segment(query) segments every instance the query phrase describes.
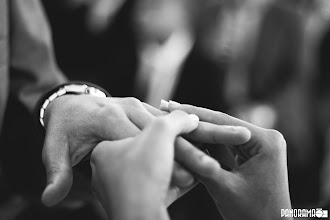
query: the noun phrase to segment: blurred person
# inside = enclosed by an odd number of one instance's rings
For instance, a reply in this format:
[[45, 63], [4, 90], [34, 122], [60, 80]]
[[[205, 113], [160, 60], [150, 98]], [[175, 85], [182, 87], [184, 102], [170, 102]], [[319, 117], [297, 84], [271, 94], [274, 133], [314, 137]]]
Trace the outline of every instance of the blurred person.
[[196, 16], [195, 10], [200, 5], [198, 1], [188, 1], [184, 0], [174, 1], [155, 0], [157, 1], [141, 0], [136, 3], [134, 8], [133, 19], [138, 52], [138, 59], [137, 76], [135, 86], [135, 91], [148, 103], [156, 107], [161, 99], [171, 99], [178, 84], [182, 67], [192, 49], [194, 43], [193, 20]]
[[[228, 56], [228, 61], [224, 94], [228, 108], [227, 112], [251, 123], [266, 128], [279, 129], [284, 135], [288, 144], [288, 158], [290, 174], [290, 183], [292, 200], [294, 205], [301, 206], [309, 204], [318, 200], [318, 173], [320, 162], [319, 157], [322, 153], [319, 131], [323, 132], [327, 129], [317, 129], [315, 108], [314, 107], [315, 100], [312, 88], [317, 70], [315, 66], [315, 56], [319, 37], [322, 36], [322, 23], [317, 24], [322, 19], [319, 10], [314, 11], [314, 1], [265, 1], [261, 2], [255, 1], [247, 1], [237, 13], [236, 17], [229, 10], [227, 17], [231, 16], [237, 19], [228, 19], [227, 29], [232, 30], [231, 34], [223, 32], [219, 45], [225, 45], [218, 50], [222, 57]], [[313, 27], [313, 23], [320, 25]], [[238, 4], [237, 9], [242, 5]], [[305, 184], [300, 184], [302, 180]]]
[[[314, 18], [310, 20], [316, 22], [321, 19], [321, 25], [317, 26], [317, 28], [326, 26], [326, 28], [320, 31], [324, 31], [319, 43], [317, 45], [317, 52], [316, 59], [318, 70], [319, 70], [314, 79], [315, 102], [317, 114], [317, 119], [318, 129], [320, 134], [320, 139], [322, 138], [323, 141], [322, 144], [324, 148], [322, 152], [322, 161], [320, 169], [320, 173], [319, 177], [320, 183], [320, 192], [319, 192], [321, 204], [329, 208], [330, 206], [330, 177], [329, 173], [330, 169], [330, 152], [329, 143], [330, 145], [329, 125], [330, 121], [329, 114], [329, 93], [330, 95], [329, 86], [329, 63], [330, 39], [330, 23], [329, 19], [330, 15], [330, 6], [328, 1], [324, 1], [320, 0], [316, 8], [319, 13], [315, 13]], [[324, 130], [327, 132], [320, 132]]]
[[[136, 137], [114, 142], [101, 142], [93, 151], [91, 157], [91, 163], [93, 170], [93, 181], [94, 189], [109, 217], [116, 219], [169, 219], [166, 209], [168, 197], [173, 189], [170, 181], [174, 165], [173, 158], [177, 159], [182, 165], [193, 172], [205, 185], [215, 202], [220, 212], [225, 219], [280, 219], [280, 209], [290, 209], [291, 205], [288, 184], [286, 156], [286, 145], [283, 137], [279, 132], [261, 128], [221, 113], [202, 108], [170, 102], [162, 108], [172, 112], [168, 115], [158, 118]], [[179, 134], [193, 132], [197, 129], [209, 131], [205, 134], [212, 136], [214, 141], [229, 146], [235, 151], [237, 167], [231, 171], [224, 170], [216, 160], [210, 157], [192, 145], [187, 145], [183, 148], [176, 144], [181, 141], [176, 138]], [[108, 160], [119, 154], [124, 160]], [[214, 130], [221, 130], [220, 136], [214, 135]], [[191, 113], [191, 115], [175, 110], [178, 109]], [[194, 184], [192, 179], [186, 183]], [[201, 120], [198, 124], [198, 116]]]
[[118, 13], [126, 2], [126, 0], [70, 0], [66, 1], [62, 1], [61, 4], [73, 9], [85, 7], [87, 11], [87, 14], [85, 20], [85, 24], [89, 30], [93, 33], [98, 34], [106, 31], [108, 27], [113, 21]]

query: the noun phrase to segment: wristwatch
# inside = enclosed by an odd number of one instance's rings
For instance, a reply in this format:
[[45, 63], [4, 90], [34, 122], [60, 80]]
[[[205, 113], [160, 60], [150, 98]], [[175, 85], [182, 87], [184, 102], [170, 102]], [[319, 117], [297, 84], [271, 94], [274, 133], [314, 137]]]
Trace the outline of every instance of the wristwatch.
[[102, 91], [99, 88], [85, 84], [67, 84], [58, 87], [50, 92], [50, 94], [51, 95], [45, 96], [49, 98], [43, 99], [44, 101], [40, 108], [39, 115], [39, 121], [43, 128], [44, 126], [44, 120], [45, 111], [48, 105], [57, 98], [67, 94], [74, 94], [78, 95], [85, 94], [94, 96], [99, 97], [108, 97], [107, 92]]

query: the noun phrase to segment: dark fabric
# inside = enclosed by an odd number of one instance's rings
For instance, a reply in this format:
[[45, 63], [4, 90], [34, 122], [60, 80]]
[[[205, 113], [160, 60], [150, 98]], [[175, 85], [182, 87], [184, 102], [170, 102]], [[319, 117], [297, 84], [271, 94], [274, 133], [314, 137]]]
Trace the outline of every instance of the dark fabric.
[[[22, 167], [29, 168], [36, 171], [32, 166], [25, 166], [25, 164], [41, 163], [40, 153], [38, 153], [41, 149], [41, 144], [36, 144], [35, 136], [32, 132], [33, 118], [33, 111], [39, 98], [47, 91], [52, 88], [67, 81], [65, 77], [57, 67], [55, 62], [50, 30], [40, 2], [36, 0], [23, 1], [19, 0], [0, 0], [0, 89], [0, 127], [2, 124], [1, 116], [5, 116], [3, 128], [0, 141], [0, 157], [3, 161], [4, 167], [9, 168], [6, 172], [16, 175], [20, 178], [22, 173]], [[40, 171], [37, 179], [32, 176], [23, 180], [40, 179]], [[32, 163], [27, 160], [31, 158], [35, 159]], [[10, 163], [5, 164], [6, 160]], [[37, 175], [38, 171], [33, 173]], [[16, 182], [22, 184], [22, 182], [18, 181]], [[23, 184], [25, 188], [28, 185]], [[8, 96], [10, 98], [7, 103]]]
[[[48, 209], [42, 205], [40, 199], [42, 191], [46, 183], [45, 171], [41, 160], [42, 140], [36, 134], [33, 125], [33, 112], [40, 97], [49, 90], [68, 81], [57, 66], [54, 55], [53, 46], [50, 28], [41, 4], [38, 0], [0, 0], [0, 124], [3, 128], [0, 140], [0, 186], [6, 189], [5, 195], [0, 192], [3, 202], [12, 195], [18, 194], [22, 196], [30, 208], [20, 215], [17, 219], [49, 219], [53, 218], [70, 219], [74, 217], [81, 219], [88, 216], [92, 219], [100, 219], [87, 207], [84, 211], [61, 208]], [[17, 206], [17, 212], [21, 209]], [[91, 215], [86, 215], [87, 211]]]
[[2, 127], [0, 142], [0, 185], [5, 182], [8, 196], [12, 193], [20, 193], [25, 195], [31, 193], [35, 195], [34, 199], [40, 202], [40, 192], [45, 183], [44, 169], [41, 160], [41, 152], [42, 142], [37, 138], [33, 132], [33, 111], [39, 98], [47, 91], [55, 86], [67, 82], [66, 78], [57, 67], [55, 61], [50, 29], [42, 8], [38, 0], [0, 0], [0, 127]]
[[4, 114], [7, 99], [8, 91], [8, 84], [9, 86], [8, 79], [8, 17], [7, 0], [0, 0], [0, 131], [1, 133], [2, 122]]
[[21, 1], [19, 0], [11, 0], [9, 5], [10, 25], [10, 73], [10, 87], [11, 91], [23, 104], [27, 108], [29, 112], [33, 111], [36, 104], [40, 97], [51, 88], [52, 88], [67, 81], [66, 78], [58, 68], [55, 61], [51, 33], [47, 20], [43, 11], [43, 9], [38, 0]]
[[[36, 144], [37, 141], [33, 132], [33, 111], [39, 98], [47, 91], [52, 88], [67, 81], [65, 77], [57, 67], [55, 61], [50, 29], [42, 8], [38, 0], [21, 1], [22, 0], [0, 0], [0, 90], [0, 127], [2, 124], [1, 116], [5, 116], [0, 142], [0, 159], [3, 163], [3, 167], [9, 168], [3, 172], [19, 177], [13, 181], [28, 190], [28, 184], [24, 184], [32, 179], [40, 183], [41, 174], [40, 169], [30, 165], [37, 163], [41, 165], [41, 143]], [[27, 178], [20, 179], [22, 176]], [[23, 168], [27, 169], [25, 173]], [[29, 176], [22, 175], [23, 173], [28, 175]]]

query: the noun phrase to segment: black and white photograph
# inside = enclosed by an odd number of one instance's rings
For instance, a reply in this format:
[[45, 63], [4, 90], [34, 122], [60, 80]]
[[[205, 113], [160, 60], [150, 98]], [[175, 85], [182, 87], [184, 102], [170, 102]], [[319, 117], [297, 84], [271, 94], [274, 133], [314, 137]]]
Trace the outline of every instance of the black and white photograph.
[[0, 220], [297, 220], [328, 219], [330, 204], [330, 0], [0, 0]]

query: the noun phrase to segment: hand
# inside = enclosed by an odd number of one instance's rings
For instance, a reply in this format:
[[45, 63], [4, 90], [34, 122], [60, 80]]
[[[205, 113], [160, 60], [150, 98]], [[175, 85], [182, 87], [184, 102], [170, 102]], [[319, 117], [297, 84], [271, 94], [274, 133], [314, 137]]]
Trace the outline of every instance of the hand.
[[[162, 215], [166, 212], [166, 201], [179, 190], [176, 186], [170, 185], [171, 178], [174, 165], [174, 145], [176, 137], [183, 133], [187, 133], [195, 129], [198, 125], [198, 117], [194, 115], [189, 116], [186, 113], [177, 111], [165, 116], [157, 118], [136, 137], [112, 142], [106, 141], [99, 144], [93, 151], [91, 157], [91, 162], [93, 174], [92, 181], [92, 186], [106, 211], [111, 219], [163, 219]], [[192, 180], [188, 185], [183, 187], [189, 189], [194, 183]]]
[[118, 140], [136, 136], [154, 117], [148, 110], [153, 111], [152, 114], [163, 114], [162, 112], [133, 98], [102, 98], [86, 95], [66, 95], [56, 99], [47, 107], [44, 120], [45, 122], [46, 133], [42, 157], [46, 168], [47, 176], [47, 186], [42, 197], [42, 201], [49, 206], [54, 205], [62, 200], [70, 190], [72, 183], [72, 167], [78, 163], [100, 142], [104, 140]]
[[227, 125], [242, 126], [247, 128], [251, 131], [250, 138], [248, 134], [245, 144], [239, 144], [232, 143], [232, 147], [236, 153], [236, 163], [237, 167], [231, 171], [227, 171], [221, 168], [218, 162], [205, 154], [202, 156], [194, 156], [198, 154], [192, 148], [179, 156], [183, 165], [197, 175], [199, 180], [205, 185], [213, 198], [219, 210], [225, 219], [251, 219], [255, 220], [262, 219], [281, 219], [280, 214], [282, 209], [290, 209], [291, 205], [289, 193], [287, 171], [286, 148], [286, 143], [283, 137], [279, 132], [258, 127], [222, 113], [209, 110], [188, 105], [182, 105], [171, 101], [168, 106], [168, 111], [182, 110], [190, 114], [195, 114], [199, 117], [201, 121], [208, 122], [219, 125]]
[[[175, 200], [194, 186], [194, 179], [187, 175], [189, 181], [182, 181], [182, 185], [173, 184], [173, 180], [177, 179], [180, 174], [175, 168], [174, 155], [187, 153], [186, 149], [193, 148], [200, 156], [204, 153], [192, 145], [179, 144], [183, 139], [177, 136], [181, 134], [190, 132], [196, 128], [198, 124], [198, 118], [194, 115], [189, 116], [185, 113], [181, 111], [177, 111], [162, 117], [157, 118], [149, 125], [136, 137], [118, 141], [100, 143], [93, 151], [91, 158], [91, 162], [93, 173], [92, 184], [97, 196], [111, 219], [137, 219], [137, 217], [143, 219], [162, 219], [166, 213], [166, 208], [168, 204]], [[243, 139], [244, 132], [233, 132], [232, 127], [226, 126], [216, 126], [220, 128], [218, 134], [226, 139]]]
[[[135, 136], [157, 116], [168, 114], [134, 98], [102, 98], [86, 95], [65, 95], [56, 99], [47, 107], [44, 118], [46, 133], [42, 155], [47, 175], [47, 186], [42, 196], [42, 200], [45, 205], [52, 206], [64, 199], [70, 190], [72, 183], [72, 167], [80, 162], [82, 158], [89, 154], [98, 143], [105, 140], [119, 140]], [[212, 137], [228, 139], [236, 139], [231, 132], [224, 133], [224, 130], [216, 128], [209, 132], [209, 126], [205, 126], [205, 123], [200, 123], [198, 131], [188, 137], [192, 140], [196, 140], [207, 143], [212, 143], [217, 140]], [[190, 173], [176, 164], [174, 183], [179, 186], [185, 184], [193, 179]], [[178, 145], [185, 146], [192, 146], [189, 142], [182, 138], [178, 138]]]

